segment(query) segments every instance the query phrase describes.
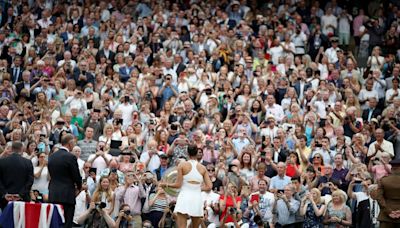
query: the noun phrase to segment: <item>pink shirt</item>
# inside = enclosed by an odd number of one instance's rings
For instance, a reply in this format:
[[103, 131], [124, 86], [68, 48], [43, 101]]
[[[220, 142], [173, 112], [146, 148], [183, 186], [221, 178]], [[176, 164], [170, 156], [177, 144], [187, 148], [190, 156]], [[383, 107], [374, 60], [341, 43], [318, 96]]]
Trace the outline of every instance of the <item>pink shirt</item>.
[[[372, 172], [374, 173], [376, 180], [380, 180], [383, 177], [388, 175], [389, 174], [386, 170], [384, 166], [385, 165], [376, 165], [372, 167]], [[388, 163], [388, 168], [391, 169], [391, 165], [389, 164]]]
[[139, 186], [133, 185], [132, 185], [128, 188], [125, 191], [125, 186], [121, 186], [117, 188], [116, 187], [115, 193], [116, 199], [118, 206], [118, 208], [121, 204], [125, 203], [129, 205], [131, 210], [131, 214], [134, 215], [140, 215], [141, 213], [141, 198], [144, 198], [146, 193], [142, 185], [140, 183]]
[[364, 17], [366, 16], [362, 15], [360, 15], [356, 17], [355, 18], [353, 21], [353, 28], [354, 36], [360, 36], [360, 33], [359, 28], [363, 25]]

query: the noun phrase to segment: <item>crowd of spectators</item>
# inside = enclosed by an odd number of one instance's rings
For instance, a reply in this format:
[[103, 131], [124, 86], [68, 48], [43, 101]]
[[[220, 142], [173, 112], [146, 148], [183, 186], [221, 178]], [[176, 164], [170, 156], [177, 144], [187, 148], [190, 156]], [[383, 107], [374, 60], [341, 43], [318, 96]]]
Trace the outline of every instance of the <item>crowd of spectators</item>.
[[0, 2], [0, 157], [8, 157], [12, 152], [12, 142], [20, 141], [25, 145], [23, 156], [32, 161], [34, 172], [31, 201], [47, 202], [49, 178], [46, 159], [60, 147], [61, 136], [68, 133], [74, 135], [76, 143], [72, 153], [76, 155], [83, 182], [83, 189], [77, 192], [74, 222], [77, 227], [174, 227], [174, 198], [157, 185], [167, 170], [187, 158], [187, 146], [194, 143], [199, 149], [198, 161], [206, 166], [213, 183], [213, 191], [204, 192], [204, 227], [378, 227], [379, 204], [369, 196], [380, 179], [391, 173], [390, 159], [400, 158], [400, 3], [394, 0], [351, 1], [345, 0], [312, 0], [220, 1], [100, 0], [11, 0]]

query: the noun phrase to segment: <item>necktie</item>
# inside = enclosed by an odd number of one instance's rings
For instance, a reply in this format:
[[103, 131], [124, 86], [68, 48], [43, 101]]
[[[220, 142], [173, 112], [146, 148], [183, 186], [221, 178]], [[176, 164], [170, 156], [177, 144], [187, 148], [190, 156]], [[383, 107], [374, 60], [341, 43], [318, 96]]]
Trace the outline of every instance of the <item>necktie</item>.
[[369, 109], [368, 120], [369, 122], [371, 120], [373, 112], [373, 109]]

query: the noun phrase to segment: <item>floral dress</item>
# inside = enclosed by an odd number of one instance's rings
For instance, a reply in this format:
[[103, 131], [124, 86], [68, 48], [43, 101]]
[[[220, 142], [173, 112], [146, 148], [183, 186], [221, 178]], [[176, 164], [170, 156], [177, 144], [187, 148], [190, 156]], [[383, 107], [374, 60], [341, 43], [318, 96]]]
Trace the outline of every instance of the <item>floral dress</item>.
[[[319, 216], [319, 218], [315, 213], [313, 207], [311, 203], [308, 203], [306, 211], [305, 218], [303, 226], [305, 228], [322, 228], [323, 226], [323, 216]], [[320, 209], [322, 205], [323, 204], [316, 204], [317, 208]]]
[[[346, 211], [348, 211], [351, 209], [346, 205], [345, 205], [340, 209], [338, 210], [333, 208], [333, 205], [330, 203], [327, 208], [327, 214], [329, 218], [332, 217], [337, 217], [344, 220], [346, 219]], [[330, 228], [339, 228], [346, 227], [348, 226], [344, 226], [337, 223], [329, 223], [327, 227]]]

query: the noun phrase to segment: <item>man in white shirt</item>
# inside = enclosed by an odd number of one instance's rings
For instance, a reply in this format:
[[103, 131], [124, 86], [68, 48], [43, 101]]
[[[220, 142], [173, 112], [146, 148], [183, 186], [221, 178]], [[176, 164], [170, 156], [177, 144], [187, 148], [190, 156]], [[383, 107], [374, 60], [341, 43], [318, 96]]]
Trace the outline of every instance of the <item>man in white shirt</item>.
[[284, 116], [283, 108], [279, 105], [275, 103], [275, 99], [273, 95], [271, 94], [269, 94], [266, 99], [267, 101], [266, 112], [267, 116], [271, 115], [274, 116], [277, 121], [280, 122], [283, 120]]
[[296, 33], [292, 35], [291, 40], [294, 43], [295, 47], [295, 54], [297, 55], [301, 55], [305, 54], [305, 48], [307, 44], [307, 36], [301, 31], [301, 27], [299, 26], [297, 26], [296, 29]]
[[219, 214], [218, 213], [214, 213], [214, 208], [217, 209], [218, 207], [220, 195], [211, 190], [207, 192], [203, 191], [201, 193], [204, 203], [205, 207], [208, 212], [208, 221], [212, 223], [216, 226], [218, 227], [220, 224], [219, 218]]
[[329, 64], [330, 63], [336, 64], [338, 61], [337, 51], [341, 50], [338, 46], [338, 39], [337, 37], [333, 37], [332, 36], [331, 41], [332, 46], [330, 48], [326, 49], [325, 54], [327, 56]]
[[109, 164], [112, 159], [112, 156], [109, 154], [105, 152], [105, 149], [106, 143], [102, 141], [100, 142], [99, 142], [97, 147], [97, 151], [96, 153], [89, 156], [88, 158], [88, 162], [92, 164], [92, 168], [96, 168], [96, 175], [100, 175], [101, 172], [108, 167]]
[[148, 142], [147, 151], [143, 152], [140, 157], [140, 162], [144, 163], [147, 170], [153, 172], [158, 168], [160, 167], [160, 162], [159, 153], [157, 150], [157, 143], [155, 140], [151, 140]]
[[250, 141], [246, 131], [246, 128], [240, 128], [239, 130], [238, 137], [234, 138], [232, 141], [233, 144], [236, 150], [239, 155], [240, 156], [242, 149], [246, 146], [252, 143]]
[[132, 104], [131, 101], [131, 97], [127, 95], [126, 95], [120, 99], [120, 103], [117, 107], [116, 109], [121, 111], [122, 115], [123, 123], [123, 127], [125, 127], [129, 126], [132, 122], [132, 115], [134, 111], [138, 111], [136, 104]]
[[332, 13], [332, 8], [328, 8], [326, 12], [326, 14], [321, 17], [321, 22], [322, 30], [323, 34], [328, 36], [329, 33], [334, 34], [337, 27], [337, 18]]
[[272, 212], [274, 207], [275, 202], [275, 198], [273, 193], [267, 191], [268, 187], [268, 183], [263, 179], [262, 179], [258, 181], [258, 185], [259, 191], [254, 193], [250, 195], [249, 199], [250, 199], [248, 210], [252, 210], [261, 214], [261, 218], [264, 223], [269, 223], [270, 227], [272, 226], [273, 214]]
[[374, 79], [370, 78], [368, 78], [365, 83], [365, 88], [361, 89], [358, 96], [360, 104], [361, 104], [361, 109], [363, 109], [363, 110], [368, 108], [368, 99], [373, 97], [377, 99], [375, 100], [379, 100], [379, 96], [377, 91], [373, 89], [374, 83]]
[[384, 130], [379, 128], [375, 131], [375, 135], [376, 141], [370, 144], [369, 149], [368, 147], [368, 152], [367, 156], [369, 157], [376, 156], [374, 157], [381, 159], [379, 158], [383, 155], [381, 154], [385, 152], [387, 153], [392, 157], [394, 156], [394, 152], [393, 145], [392, 143], [384, 139]]
[[48, 28], [50, 24], [54, 24], [53, 23], [51, 20], [51, 15], [49, 10], [48, 9], [44, 9], [46, 10], [43, 10], [42, 14], [42, 18], [37, 22], [39, 26], [43, 29], [44, 29]]

